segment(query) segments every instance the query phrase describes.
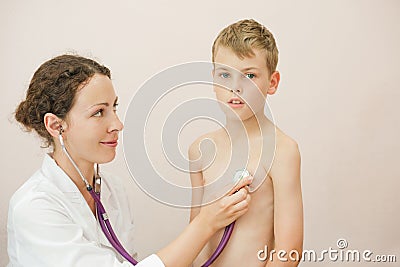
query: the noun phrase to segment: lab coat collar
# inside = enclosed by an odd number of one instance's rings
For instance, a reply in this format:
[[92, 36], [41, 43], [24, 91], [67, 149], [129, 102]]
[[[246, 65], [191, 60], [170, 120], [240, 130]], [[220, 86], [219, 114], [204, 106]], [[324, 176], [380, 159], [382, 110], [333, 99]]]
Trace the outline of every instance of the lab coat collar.
[[[79, 190], [69, 176], [60, 168], [50, 154], [46, 154], [44, 158], [41, 170], [46, 178], [50, 180], [76, 208], [81, 210], [87, 224], [86, 230], [93, 231], [93, 237], [97, 237], [99, 242], [103, 245], [110, 247], [112, 247], [102, 231], [101, 228]], [[111, 197], [111, 192], [109, 186], [102, 179], [101, 190], [101, 200], [106, 209], [107, 213], [110, 218], [111, 222], [115, 221], [115, 216], [118, 216], [118, 207], [112, 205], [112, 201], [109, 201]]]
[[[50, 154], [45, 154], [44, 160], [42, 166], [42, 170], [46, 177], [59, 188], [62, 192], [67, 193], [81, 193], [75, 184], [71, 179], [57, 164]], [[101, 190], [101, 199], [106, 201], [110, 199], [111, 195], [111, 191], [107, 183], [102, 179]], [[103, 177], [103, 173], [100, 173], [100, 176]], [[118, 207], [113, 207], [116, 208]]]
[[42, 166], [42, 170], [46, 178], [48, 179], [54, 184], [63, 192], [72, 193], [80, 193], [78, 189], [69, 176], [58, 166], [56, 162], [50, 155], [51, 154], [45, 154], [45, 155]]

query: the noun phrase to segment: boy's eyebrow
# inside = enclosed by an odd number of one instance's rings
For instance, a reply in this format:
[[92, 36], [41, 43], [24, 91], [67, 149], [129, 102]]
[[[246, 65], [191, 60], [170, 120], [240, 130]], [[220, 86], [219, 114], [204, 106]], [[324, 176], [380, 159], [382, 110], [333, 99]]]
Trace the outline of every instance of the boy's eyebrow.
[[230, 70], [224, 67], [218, 67], [215, 69], [219, 70], [223, 70], [228, 71]]
[[[245, 72], [251, 70], [257, 70], [260, 68], [254, 67], [249, 67], [242, 69], [241, 72]], [[219, 70], [223, 70], [228, 71], [235, 70], [232, 68], [233, 69], [228, 69], [224, 67], [218, 67], [215, 69]]]
[[242, 68], [242, 72], [249, 71], [250, 70], [254, 70], [252, 69], [257, 70], [259, 69], [256, 67], [248, 67], [243, 69]]
[[[92, 107], [104, 105], [108, 107], [110, 105], [106, 102], [101, 102], [103, 103], [99, 103], [91, 105], [88, 109], [87, 107], [87, 110], [91, 109]], [[114, 107], [117, 103], [118, 101], [118, 96], [117, 95], [114, 101], [114, 105], [113, 103]]]

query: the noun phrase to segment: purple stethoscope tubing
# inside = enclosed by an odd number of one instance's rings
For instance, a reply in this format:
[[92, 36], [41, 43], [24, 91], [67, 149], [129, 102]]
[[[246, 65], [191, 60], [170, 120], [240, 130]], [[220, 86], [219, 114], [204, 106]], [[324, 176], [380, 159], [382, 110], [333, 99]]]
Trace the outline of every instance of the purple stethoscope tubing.
[[[59, 138], [62, 149], [63, 150], [74, 167], [79, 174], [86, 186], [86, 188], [94, 200], [96, 204], [96, 211], [99, 219], [99, 223], [104, 234], [113, 247], [117, 250], [117, 252], [129, 262], [135, 266], [138, 262], [127, 252], [119, 241], [109, 221], [109, 219], [105, 209], [101, 202], [100, 197], [100, 193], [95, 191], [85, 178], [76, 164], [72, 158], [69, 154], [65, 147], [62, 135], [62, 127], [60, 127], [60, 131]], [[207, 267], [211, 265], [217, 258], [221, 253], [225, 247], [228, 242], [233, 230], [235, 221], [226, 227], [222, 238], [217, 248], [210, 258], [201, 267]], [[98, 174], [99, 169], [97, 166], [97, 176], [100, 178]]]
[[[119, 241], [108, 219], [107, 213], [106, 213], [105, 209], [100, 200], [100, 194], [95, 192], [91, 187], [87, 187], [87, 189], [95, 201], [96, 203], [96, 211], [99, 219], [99, 223], [101, 227], [103, 232], [108, 240], [111, 244], [118, 252], [122, 256], [128, 261], [134, 265], [136, 265], [138, 262], [127, 252]], [[201, 267], [207, 267], [211, 265], [218, 257], [222, 252], [229, 240], [234, 228], [235, 222], [232, 222], [231, 224], [225, 227], [224, 233], [222, 238], [219, 244], [216, 249], [212, 255]]]
[[99, 223], [103, 232], [108, 240], [111, 244], [118, 252], [121, 256], [122, 256], [128, 261], [134, 265], [136, 265], [138, 262], [127, 252], [119, 241], [109, 221], [108, 216], [103, 205], [102, 204], [100, 200], [100, 193], [96, 193], [91, 187], [89, 188], [87, 188], [87, 189], [95, 201], [96, 205], [96, 211], [99, 219]]
[[[94, 200], [96, 204], [96, 211], [99, 219], [99, 223], [104, 234], [113, 247], [117, 250], [118, 253], [122, 256], [128, 261], [134, 265], [138, 263], [124, 248], [117, 238], [109, 221], [108, 216], [103, 205], [102, 204], [100, 198], [100, 192], [95, 192], [92, 187], [85, 178], [76, 164], [66, 149], [63, 139], [62, 134], [63, 131], [61, 126], [60, 128], [59, 139], [62, 149], [78, 173], [85, 184], [86, 188]], [[100, 178], [98, 164], [97, 167], [97, 175], [96, 179]]]
[[211, 256], [201, 267], [207, 267], [211, 265], [218, 257], [220, 255], [227, 244], [230, 238], [234, 228], [235, 222], [232, 222], [230, 225], [226, 226], [222, 237], [221, 240], [213, 254]]
[[[207, 267], [211, 265], [218, 257], [222, 252], [226, 246], [232, 234], [234, 228], [235, 222], [235, 221], [230, 224], [230, 225], [226, 226], [222, 237], [221, 240], [213, 254], [211, 256], [201, 267]], [[233, 180], [237, 182], [241, 180], [242, 178], [250, 175], [250, 174], [247, 169], [243, 169], [237, 170], [234, 176]]]

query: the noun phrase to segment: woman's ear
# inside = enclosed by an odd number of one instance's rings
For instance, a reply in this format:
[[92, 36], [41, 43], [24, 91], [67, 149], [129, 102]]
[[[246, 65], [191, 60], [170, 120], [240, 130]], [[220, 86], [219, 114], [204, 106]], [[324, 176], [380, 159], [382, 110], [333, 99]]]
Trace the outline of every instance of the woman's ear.
[[[46, 113], [44, 117], [44, 124], [46, 128], [50, 135], [56, 138], [58, 138], [59, 134], [60, 134], [60, 130], [62, 126], [62, 120], [55, 115], [51, 113]], [[63, 129], [65, 129], [64, 126]]]
[[270, 81], [269, 88], [266, 93], [272, 95], [275, 94], [278, 88], [279, 83], [280, 79], [280, 73], [278, 71], [274, 71], [271, 75]]

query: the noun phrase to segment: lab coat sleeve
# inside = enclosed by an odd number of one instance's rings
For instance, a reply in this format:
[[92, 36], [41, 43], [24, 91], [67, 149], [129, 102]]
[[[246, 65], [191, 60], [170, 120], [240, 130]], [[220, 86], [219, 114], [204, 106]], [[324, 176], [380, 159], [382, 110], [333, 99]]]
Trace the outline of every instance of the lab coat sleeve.
[[[83, 266], [109, 267], [132, 266], [128, 261], [120, 262], [117, 258], [114, 250], [102, 246], [84, 236], [84, 227], [74, 222], [70, 215], [65, 210], [62, 201], [45, 194], [37, 193], [23, 199], [17, 203], [13, 203], [12, 209], [9, 213], [9, 223], [13, 224], [10, 238], [13, 240], [8, 244], [15, 247], [16, 255], [9, 255], [14, 258], [14, 262], [19, 262], [18, 266], [27, 266], [31, 267], [38, 266], [44, 267], [49, 266], [67, 267], [74, 266], [78, 267]], [[164, 267], [164, 265], [156, 255], [152, 255], [139, 263], [137, 267]]]
[[139, 262], [135, 267], [165, 267], [165, 266], [161, 260], [157, 255], [153, 254], [152, 255]]

